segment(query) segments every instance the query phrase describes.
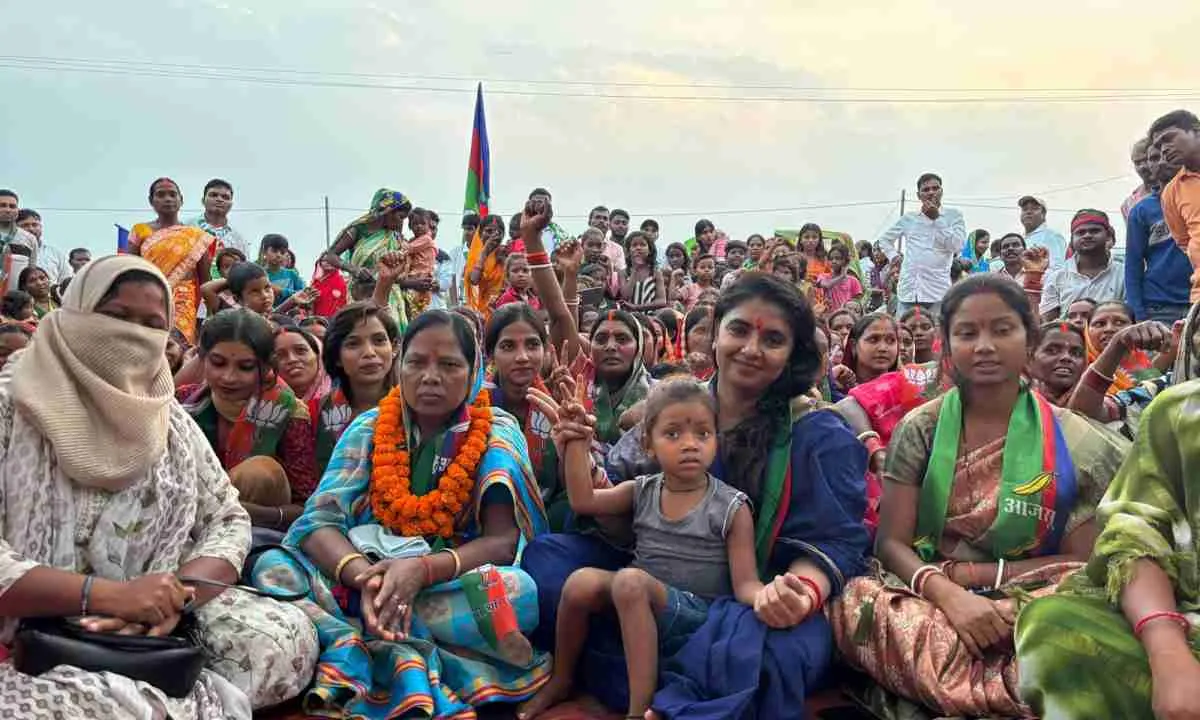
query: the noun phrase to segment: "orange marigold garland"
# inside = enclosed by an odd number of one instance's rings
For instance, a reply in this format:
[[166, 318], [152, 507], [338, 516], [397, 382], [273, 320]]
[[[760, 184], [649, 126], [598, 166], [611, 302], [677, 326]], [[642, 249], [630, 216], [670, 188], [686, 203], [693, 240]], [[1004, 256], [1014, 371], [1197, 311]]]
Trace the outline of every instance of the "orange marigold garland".
[[406, 537], [437, 536], [448, 539], [453, 536], [455, 519], [469, 501], [474, 487], [474, 475], [486, 450], [493, 417], [488, 392], [482, 391], [468, 411], [469, 423], [466, 439], [434, 488], [423, 496], [414, 496], [411, 491], [411, 463], [402, 416], [402, 401], [399, 387], [395, 387], [379, 404], [379, 413], [374, 433], [373, 466], [370, 493], [373, 513], [378, 520], [394, 532]]

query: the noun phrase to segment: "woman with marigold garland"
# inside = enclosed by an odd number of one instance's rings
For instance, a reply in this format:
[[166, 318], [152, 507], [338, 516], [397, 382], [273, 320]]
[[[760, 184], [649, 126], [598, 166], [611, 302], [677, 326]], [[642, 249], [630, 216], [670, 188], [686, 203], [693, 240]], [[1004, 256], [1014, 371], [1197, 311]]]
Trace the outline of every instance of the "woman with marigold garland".
[[484, 369], [473, 329], [464, 317], [438, 309], [418, 315], [403, 334], [400, 382], [378, 406], [353, 422], [340, 440], [319, 487], [283, 542], [303, 557], [289, 558], [277, 550], [264, 554], [254, 568], [255, 583], [266, 590], [309, 590], [308, 598], [299, 602], [316, 624], [322, 649], [316, 680], [303, 702], [306, 713], [329, 717], [384, 718], [415, 712], [436, 718], [475, 717], [472, 708], [491, 702], [516, 702], [529, 697], [549, 677], [550, 656], [535, 652], [524, 636], [538, 624], [537, 593], [532, 579], [515, 565], [526, 542], [546, 531], [546, 520], [521, 428], [512, 416], [492, 406], [482, 386]]

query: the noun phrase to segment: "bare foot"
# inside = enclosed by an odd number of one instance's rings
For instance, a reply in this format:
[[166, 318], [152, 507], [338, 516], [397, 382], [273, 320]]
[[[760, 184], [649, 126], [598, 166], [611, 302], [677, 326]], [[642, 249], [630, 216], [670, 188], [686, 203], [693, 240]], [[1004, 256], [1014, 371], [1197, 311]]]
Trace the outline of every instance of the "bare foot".
[[654, 711], [651, 709], [647, 710], [644, 716], [644, 720], [660, 720], [660, 716]]
[[561, 676], [555, 672], [546, 684], [530, 699], [517, 708], [517, 718], [521, 720], [531, 720], [568, 698], [572, 690], [572, 679], [568, 676]]

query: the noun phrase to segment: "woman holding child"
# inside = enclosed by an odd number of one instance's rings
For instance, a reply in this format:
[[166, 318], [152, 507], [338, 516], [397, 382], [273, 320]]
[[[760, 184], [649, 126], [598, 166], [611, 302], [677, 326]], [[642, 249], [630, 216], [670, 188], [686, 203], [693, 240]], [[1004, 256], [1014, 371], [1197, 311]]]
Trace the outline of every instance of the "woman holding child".
[[[820, 363], [814, 342], [814, 316], [794, 288], [761, 273], [747, 273], [728, 289], [715, 308], [713, 321], [716, 374], [709, 387], [716, 410], [716, 449], [709, 473], [749, 497], [753, 526], [753, 550], [757, 579], [765, 583], [745, 605], [725, 598], [707, 607], [703, 624], [666, 666], [670, 671], [649, 706], [669, 717], [686, 707], [716, 717], [735, 717], [754, 707], [762, 717], [803, 717], [805, 691], [819, 681], [830, 661], [833, 641], [821, 607], [841, 590], [847, 578], [861, 571], [868, 542], [864, 526], [866, 454], [836, 413], [816, 409], [800, 397], [811, 385]], [[527, 550], [522, 565], [537, 582], [541, 614], [538, 639], [549, 648], [564, 587], [572, 573], [585, 567], [617, 572], [635, 559], [600, 534], [550, 535], [537, 539]], [[620, 632], [602, 615], [593, 629], [580, 653], [585, 677], [603, 681], [587, 688], [612, 708], [637, 708], [627, 677], [624, 651], [614, 643]], [[662, 464], [644, 451], [639, 459], [608, 474], [614, 483], [661, 471]], [[550, 216], [549, 207], [527, 207], [526, 240], [535, 239]], [[553, 321], [560, 298], [547, 281], [546, 297]], [[730, 670], [718, 680], [705, 674], [713, 663]], [[659, 652], [665, 651], [670, 628], [659, 627]], [[654, 609], [665, 610], [662, 594], [654, 594]], [[553, 416], [558, 403], [548, 400], [544, 411]], [[628, 431], [644, 438], [642, 425]], [[737, 644], [720, 642], [735, 635]], [[786, 657], [787, 668], [775, 662]]]

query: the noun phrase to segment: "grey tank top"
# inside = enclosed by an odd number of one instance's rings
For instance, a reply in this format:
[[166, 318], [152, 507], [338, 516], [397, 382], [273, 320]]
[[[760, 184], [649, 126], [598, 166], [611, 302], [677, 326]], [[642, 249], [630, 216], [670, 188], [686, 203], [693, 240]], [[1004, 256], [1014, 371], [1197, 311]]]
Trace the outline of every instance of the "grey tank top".
[[674, 521], [668, 519], [661, 513], [661, 501], [664, 482], [662, 473], [636, 477], [633, 529], [636, 539], [634, 566], [643, 570], [667, 585], [706, 598], [714, 598], [732, 593], [726, 540], [735, 512], [748, 501], [747, 496], [712, 476], [708, 476], [708, 489], [702, 500], [684, 517]]

